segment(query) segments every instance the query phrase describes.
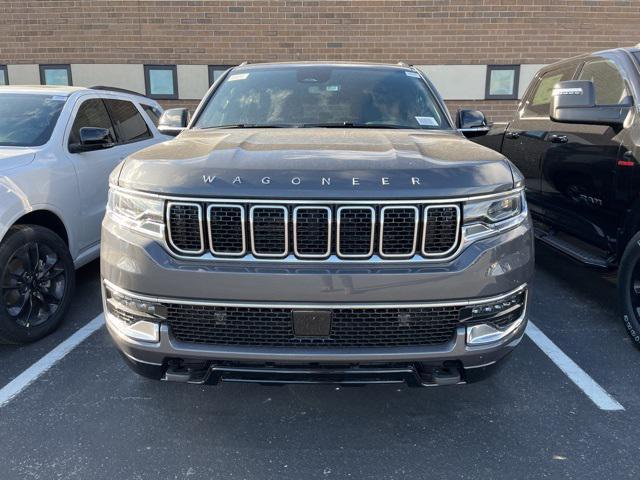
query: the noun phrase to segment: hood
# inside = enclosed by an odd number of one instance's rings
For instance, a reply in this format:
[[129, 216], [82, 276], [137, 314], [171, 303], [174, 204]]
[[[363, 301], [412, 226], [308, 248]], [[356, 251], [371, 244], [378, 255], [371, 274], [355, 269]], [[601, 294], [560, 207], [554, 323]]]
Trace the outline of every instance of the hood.
[[0, 146], [0, 172], [4, 173], [6, 171], [23, 166], [33, 161], [33, 160], [38, 149], [25, 147], [6, 147]]
[[508, 161], [497, 152], [476, 144], [453, 132], [418, 132], [410, 130], [307, 128], [284, 129], [233, 129], [185, 131], [176, 139], [141, 150], [127, 159], [119, 177], [119, 186], [150, 192], [189, 196], [244, 198], [372, 199], [456, 197], [504, 191], [513, 187], [513, 176]]

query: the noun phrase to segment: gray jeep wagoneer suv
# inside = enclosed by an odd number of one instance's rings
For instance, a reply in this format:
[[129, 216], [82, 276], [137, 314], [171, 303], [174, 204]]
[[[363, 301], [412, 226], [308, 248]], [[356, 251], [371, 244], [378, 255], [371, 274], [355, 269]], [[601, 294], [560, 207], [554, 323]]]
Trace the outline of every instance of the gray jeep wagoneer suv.
[[414, 385], [442, 385], [462, 383], [480, 377], [518, 344], [526, 327], [527, 285], [533, 272], [533, 240], [521, 175], [503, 155], [466, 140], [455, 127], [441, 98], [419, 70], [401, 65], [295, 63], [245, 65], [229, 70], [208, 92], [187, 128], [175, 139], [134, 153], [112, 173], [108, 211], [103, 223], [101, 262], [106, 323], [115, 342], [134, 371], [151, 378], [196, 383], [216, 383], [220, 381], [369, 383], [405, 381]]

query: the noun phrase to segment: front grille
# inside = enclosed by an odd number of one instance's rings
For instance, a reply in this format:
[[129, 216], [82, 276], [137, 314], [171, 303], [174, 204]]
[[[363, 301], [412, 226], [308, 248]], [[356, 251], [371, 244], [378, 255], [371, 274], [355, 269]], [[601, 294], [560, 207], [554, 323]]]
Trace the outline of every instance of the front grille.
[[337, 253], [344, 258], [367, 258], [373, 254], [374, 242], [374, 233], [375, 211], [372, 207], [349, 206], [345, 207], [340, 207], [337, 211], [339, 227], [337, 234]]
[[454, 249], [458, 239], [460, 210], [458, 206], [430, 206], [425, 208], [424, 225], [424, 234], [423, 253], [428, 256], [433, 256], [446, 255]]
[[229, 202], [225, 200], [217, 203], [169, 202], [167, 209], [168, 226], [167, 231], [169, 248], [182, 255], [200, 256], [207, 249], [213, 257], [244, 257], [248, 252], [259, 258], [281, 259], [291, 255], [303, 259], [327, 260], [332, 256], [347, 260], [364, 260], [376, 255], [382, 259], [409, 259], [418, 255], [435, 260], [442, 260], [454, 255], [460, 244], [460, 209], [458, 205], [426, 204], [370, 205], [352, 204], [332, 205], [277, 204], [273, 205]]
[[259, 256], [278, 257], [286, 256], [288, 252], [288, 211], [286, 207], [280, 206], [255, 206], [251, 208], [251, 230], [253, 249], [254, 253]]
[[294, 251], [296, 255], [302, 258], [325, 258], [329, 256], [331, 252], [331, 231], [332, 227], [331, 223], [332, 217], [330, 208], [321, 206], [310, 206], [308, 207], [296, 207], [294, 210]]
[[170, 243], [178, 252], [198, 254], [203, 252], [204, 248], [203, 244], [202, 215], [202, 209], [199, 204], [185, 203], [168, 203], [168, 230]]
[[417, 207], [397, 206], [389, 206], [382, 209], [380, 244], [380, 253], [389, 257], [402, 257], [411, 256], [415, 253], [416, 247], [416, 238], [419, 220]]
[[242, 207], [216, 204], [217, 205], [210, 205], [208, 210], [209, 228], [209, 235], [210, 249], [214, 254], [223, 255], [240, 255], [244, 254], [246, 250], [245, 241], [245, 226], [244, 211]]
[[462, 306], [403, 308], [341, 308], [332, 310], [331, 333], [325, 337], [297, 337], [293, 334], [292, 308], [270, 308], [165, 304], [168, 310], [167, 321], [173, 335], [180, 341], [200, 344], [287, 347], [306, 346], [331, 347], [379, 347], [426, 346], [444, 344], [451, 341], [459, 324]]

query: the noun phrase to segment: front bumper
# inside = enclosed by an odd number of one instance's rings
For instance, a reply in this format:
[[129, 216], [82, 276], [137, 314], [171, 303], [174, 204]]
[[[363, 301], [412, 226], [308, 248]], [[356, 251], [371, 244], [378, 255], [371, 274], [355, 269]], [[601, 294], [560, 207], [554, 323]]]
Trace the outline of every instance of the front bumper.
[[[473, 243], [454, 259], [442, 264], [399, 264], [371, 265], [366, 262], [350, 264], [283, 264], [278, 262], [261, 264], [182, 260], [173, 257], [157, 243], [122, 227], [107, 218], [103, 224], [101, 267], [103, 282], [103, 299], [105, 287], [142, 300], [181, 303], [248, 305], [272, 305], [330, 309], [340, 306], [372, 306], [393, 305], [399, 308], [417, 305], [443, 304], [476, 304], [490, 301], [525, 287], [533, 272], [533, 244], [529, 220], [510, 231]], [[460, 383], [495, 364], [513, 350], [522, 338], [526, 325], [526, 300], [522, 314], [498, 340], [481, 345], [468, 345], [468, 326], [458, 326], [451, 341], [438, 345], [414, 347], [282, 347], [196, 344], [177, 340], [166, 323], [160, 323], [157, 341], [143, 341], [126, 334], [105, 307], [107, 327], [117, 346], [136, 371], [150, 377], [199, 383], [215, 383], [221, 380], [238, 380], [267, 382], [269, 378], [284, 382], [315, 378], [322, 382], [354, 383], [389, 382], [389, 375], [404, 379], [415, 377], [418, 384], [441, 384], [438, 380], [444, 370], [445, 382]], [[458, 381], [448, 373], [453, 369], [459, 371]]]

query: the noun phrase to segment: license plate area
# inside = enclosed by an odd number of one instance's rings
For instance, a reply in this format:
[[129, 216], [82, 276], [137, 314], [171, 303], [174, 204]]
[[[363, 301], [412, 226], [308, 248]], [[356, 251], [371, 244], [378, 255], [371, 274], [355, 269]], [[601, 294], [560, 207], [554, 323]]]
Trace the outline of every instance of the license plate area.
[[331, 311], [315, 310], [306, 310], [304, 311], [293, 311], [292, 314], [293, 329], [295, 337], [328, 337], [331, 333]]

